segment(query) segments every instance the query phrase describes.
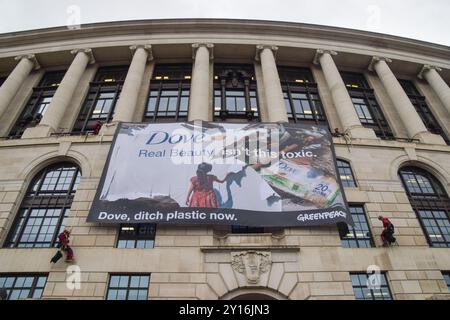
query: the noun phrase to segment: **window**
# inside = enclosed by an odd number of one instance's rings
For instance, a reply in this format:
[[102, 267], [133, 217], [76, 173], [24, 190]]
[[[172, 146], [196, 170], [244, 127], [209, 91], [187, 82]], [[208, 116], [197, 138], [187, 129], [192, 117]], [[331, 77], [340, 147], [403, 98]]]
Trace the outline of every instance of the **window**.
[[47, 279], [47, 275], [20, 275], [0, 274], [0, 288], [5, 288], [7, 291], [7, 300], [32, 299], [40, 299], [42, 296], [44, 288], [46, 284]]
[[365, 212], [363, 206], [350, 205], [349, 207], [352, 218], [355, 224], [355, 227], [348, 226], [348, 233], [346, 228], [339, 228], [341, 239], [342, 246], [346, 248], [369, 248], [374, 246], [373, 238], [368, 224]]
[[350, 164], [348, 162], [341, 160], [337, 160], [337, 165], [338, 173], [339, 173], [342, 184], [345, 187], [357, 187], [356, 181], [353, 174]]
[[284, 99], [286, 109], [290, 122], [303, 122], [327, 125], [326, 117], [323, 108], [318, 92], [317, 86], [309, 69], [304, 68], [286, 67], [278, 67]]
[[373, 89], [370, 88], [367, 82], [362, 74], [343, 72], [341, 74], [355, 108], [357, 114], [363, 126], [374, 130], [377, 136], [382, 139], [392, 139], [393, 135], [391, 130], [379, 105], [375, 97]]
[[118, 99], [127, 73], [128, 67], [120, 67], [110, 67], [100, 68], [97, 72], [94, 81], [90, 83], [90, 89], [75, 123], [73, 131], [76, 132], [93, 132], [97, 122], [106, 123], [112, 120], [116, 103]]
[[56, 72], [49, 72], [45, 73], [42, 79], [39, 83], [37, 87], [33, 88], [33, 92], [25, 107], [9, 134], [9, 138], [19, 138], [28, 127], [37, 125], [40, 121], [45, 113], [58, 87], [64, 76], [65, 71], [58, 71]]
[[265, 233], [265, 228], [263, 227], [257, 227], [239, 226], [232, 226], [231, 231], [232, 234], [250, 234]]
[[151, 82], [149, 96], [143, 120], [145, 122], [166, 121], [186, 121], [188, 116], [188, 109], [190, 90], [192, 67], [190, 64], [178, 64], [176, 65], [156, 65]]
[[380, 274], [380, 281], [379, 286], [368, 286], [368, 281], [369, 275], [366, 273], [352, 273], [350, 274], [356, 301], [357, 300], [392, 300], [391, 292], [387, 283], [385, 272]]
[[450, 141], [445, 134], [443, 130], [432, 113], [426, 101], [426, 98], [420, 94], [412, 81], [404, 80], [399, 80], [399, 81], [410, 100], [423, 122], [428, 131], [437, 135], [441, 135], [448, 145]]
[[214, 64], [214, 119], [223, 121], [244, 119], [248, 121], [259, 121], [259, 110], [257, 98], [257, 91], [253, 65]]
[[124, 225], [120, 227], [118, 240], [117, 244], [117, 248], [153, 248], [154, 244], [156, 229], [156, 224], [143, 224], [135, 225]]
[[426, 171], [422, 169], [414, 167], [405, 167], [399, 170], [399, 175], [408, 196], [410, 202], [420, 222], [429, 243], [433, 247], [450, 247], [450, 221], [449, 216], [450, 200], [440, 182], [433, 176]]
[[41, 171], [33, 180], [20, 207], [16, 220], [5, 244], [6, 247], [17, 247], [38, 248], [55, 246], [57, 242], [57, 236], [63, 229], [70, 212], [70, 208], [80, 179], [80, 173], [79, 168], [70, 163], [61, 163], [48, 167]]
[[110, 278], [106, 300], [148, 300], [148, 291], [149, 285], [150, 275], [146, 274], [126, 274], [122, 275], [111, 275]]
[[442, 272], [445, 283], [446, 282], [448, 290], [450, 291], [450, 272]]

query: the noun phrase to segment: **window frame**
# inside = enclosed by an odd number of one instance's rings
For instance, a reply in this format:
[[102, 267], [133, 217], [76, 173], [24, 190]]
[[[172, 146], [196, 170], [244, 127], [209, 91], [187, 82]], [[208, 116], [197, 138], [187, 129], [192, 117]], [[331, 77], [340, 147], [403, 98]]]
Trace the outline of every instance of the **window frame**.
[[[450, 248], [450, 240], [445, 240], [446, 233], [442, 232], [442, 226], [436, 221], [444, 219], [434, 217], [434, 213], [432, 218], [422, 218], [422, 212], [443, 212], [446, 214], [448, 223], [450, 224], [450, 215], [449, 211], [450, 205], [450, 199], [447, 194], [445, 189], [437, 178], [426, 170], [419, 167], [411, 166], [403, 166], [398, 171], [398, 175], [406, 194], [420, 224], [424, 235], [430, 247], [437, 248]], [[408, 174], [413, 173], [415, 178], [417, 175], [425, 177], [428, 181], [433, 189], [434, 193], [423, 193], [411, 192], [405, 180], [404, 175]], [[425, 222], [427, 220], [433, 220], [438, 228], [441, 236], [445, 239], [442, 242], [432, 241]], [[418, 182], [416, 178], [414, 179]]]
[[[43, 116], [51, 102], [52, 99], [65, 75], [66, 70], [59, 70], [57, 71], [49, 71], [45, 73], [37, 86], [33, 87], [32, 91], [33, 91], [25, 106], [9, 131], [8, 138], [13, 139], [20, 138], [27, 128], [38, 124], [40, 120], [38, 115]], [[51, 98], [49, 102], [44, 109], [43, 112], [39, 112], [40, 106], [44, 104], [42, 100], [47, 98]], [[52, 76], [60, 76], [60, 79], [55, 79], [59, 83], [49, 85], [48, 81], [52, 80]]]
[[[346, 226], [347, 228], [338, 227], [341, 241], [342, 248], [376, 248], [375, 243], [373, 235], [367, 214], [365, 209], [364, 204], [350, 203], [349, 207], [352, 218], [356, 215], [364, 217], [365, 223], [367, 226], [367, 234], [363, 237], [358, 237], [356, 232], [361, 231], [354, 228], [350, 226]], [[346, 246], [345, 241], [356, 244], [356, 246]], [[361, 209], [362, 212], [352, 212], [352, 208]], [[362, 246], [361, 243], [362, 242], [366, 243], [368, 240], [369, 246]], [[352, 234], [352, 237], [346, 237], [350, 234]], [[356, 223], [357, 219], [352, 219]], [[348, 227], [348, 233], [344, 234], [347, 230]]]
[[[383, 110], [375, 95], [374, 90], [369, 85], [363, 73], [357, 73], [353, 72], [341, 71], [340, 73], [343, 81], [354, 106], [355, 110], [362, 125], [367, 128], [373, 129], [377, 137], [383, 140], [391, 140], [395, 139], [394, 134]], [[374, 123], [365, 122], [358, 112], [354, 99], [362, 99]]]
[[[119, 230], [115, 247], [119, 249], [153, 249], [155, 246], [156, 232], [157, 228], [157, 224], [147, 223], [145, 224], [122, 224], [119, 226]], [[145, 226], [153, 228], [153, 233], [149, 236], [139, 236], [139, 228]], [[121, 236], [122, 228], [129, 227], [138, 228], [133, 235], [129, 235], [125, 234]], [[152, 241], [152, 247], [137, 247], [138, 241], [142, 240], [147, 241]], [[126, 246], [121, 248], [119, 245], [120, 241], [135, 241], [134, 246], [131, 248]]]
[[[352, 188], [358, 188], [358, 185], [357, 180], [355, 176], [350, 162], [342, 159], [336, 159], [336, 164], [337, 172], [341, 181], [343, 187]], [[340, 169], [346, 169], [350, 171], [350, 179], [352, 183], [352, 185], [347, 185], [349, 180], [342, 180], [342, 175], [343, 177], [342, 171], [341, 173]], [[340, 166], [340, 162], [341, 163], [348, 165], [348, 167], [342, 166]], [[344, 175], [347, 176], [345, 173]], [[346, 181], [345, 183], [343, 182]]]
[[[149, 300], [148, 296], [149, 294], [149, 290], [151, 282], [151, 273], [110, 273], [107, 285], [105, 297], [105, 300], [110, 301], [131, 301], [131, 298], [130, 300], [128, 299], [130, 290], [144, 290], [146, 291], [146, 298], [145, 300]], [[148, 281], [147, 285], [144, 289], [144, 287], [130, 287], [131, 282], [131, 278], [134, 276], [140, 276], [138, 277], [146, 276], [148, 277]], [[111, 282], [113, 277], [122, 277], [124, 276], [128, 277], [127, 286], [125, 287], [111, 287]], [[111, 289], [112, 290], [123, 290], [125, 289], [126, 290], [126, 294], [125, 299], [121, 300], [117, 299], [108, 299], [109, 294]], [[137, 301], [141, 299], [133, 299]]]
[[447, 135], [443, 128], [436, 118], [427, 102], [427, 98], [420, 93], [417, 88], [413, 81], [404, 79], [399, 79], [399, 82], [414, 108], [424, 124], [428, 131], [434, 134], [440, 135], [449, 146], [450, 144], [450, 139]]
[[[42, 169], [33, 177], [21, 202], [13, 223], [10, 228], [6, 240], [3, 245], [3, 248], [52, 248], [56, 246], [58, 242], [58, 234], [62, 230], [64, 220], [69, 217], [70, 211], [79, 182], [76, 181], [82, 176], [79, 166], [71, 162], [60, 162], [47, 166]], [[55, 228], [51, 241], [36, 241], [43, 227], [47, 227], [41, 221], [39, 228], [35, 241], [31, 242], [22, 242], [21, 239], [24, 235], [25, 229], [34, 225], [27, 225], [31, 218], [36, 219], [42, 218], [43, 220], [52, 216], [46, 216], [48, 210], [59, 209], [60, 211], [57, 223], [50, 226]], [[42, 186], [48, 173], [65, 168], [72, 168], [75, 170], [70, 182], [68, 189], [60, 191], [56, 190], [49, 192], [41, 192]], [[46, 210], [43, 217], [39, 217], [32, 216], [33, 210]], [[61, 171], [58, 176], [58, 183], [61, 178]]]
[[[364, 276], [368, 279], [369, 275], [365, 272], [350, 272], [350, 279], [352, 284], [352, 288], [355, 296], [355, 300], [366, 300], [370, 301], [371, 300], [375, 301], [380, 300], [394, 300], [389, 284], [389, 280], [387, 276], [387, 272], [382, 271], [379, 275], [383, 277], [382, 282], [384, 281], [385, 285], [381, 284], [380, 289], [381, 289], [385, 288], [389, 294], [389, 299], [376, 299], [374, 296], [374, 290], [369, 288], [368, 289], [366, 285], [360, 283], [360, 276]], [[355, 289], [359, 289], [361, 288], [366, 288], [370, 291], [371, 299], [358, 299], [356, 294]], [[358, 276], [358, 281], [359, 285], [355, 287], [352, 276]]]
[[[99, 121], [103, 124], [108, 123], [113, 120], [115, 109], [129, 69], [129, 66], [110, 66], [108, 67], [100, 67], [97, 71], [94, 80], [89, 85], [89, 89], [78, 114], [73, 127], [72, 132], [77, 133], [91, 133], [95, 130], [90, 127], [92, 122]], [[94, 111], [96, 110], [97, 104], [100, 99], [101, 94], [113, 93], [113, 97], [108, 111], [105, 116], [93, 118]], [[119, 80], [105, 81], [109, 79], [102, 79], [109, 74], [114, 76], [114, 72], [119, 75]]]
[[[150, 123], [154, 122], [187, 121], [189, 114], [189, 107], [191, 90], [192, 68], [192, 64], [182, 63], [184, 64], [157, 64], [155, 67], [150, 84], [143, 116], [142, 117], [142, 122]], [[176, 101], [175, 116], [167, 115], [168, 109], [165, 110], [166, 115], [160, 115], [159, 112], [161, 98], [165, 97], [162, 93], [164, 90], [169, 91], [177, 91]], [[149, 111], [150, 100], [156, 96], [155, 106], [154, 111]], [[180, 109], [182, 99], [187, 97], [187, 106], [186, 111]], [[167, 79], [156, 79], [159, 77], [158, 72], [163, 72], [170, 75]], [[171, 74], [178, 67], [182, 76], [171, 76]], [[183, 95], [183, 91], [190, 91], [187, 96]], [[152, 96], [152, 92], [158, 92], [155, 96]], [[149, 113], [153, 113], [153, 115], [146, 115]]]
[[441, 273], [446, 284], [449, 291], [450, 293], [450, 271], [441, 271]]
[[[14, 286], [17, 282], [18, 278], [25, 278], [34, 277], [33, 281], [30, 287], [20, 287], [21, 290], [26, 289], [24, 290], [29, 290], [28, 297], [20, 299], [14, 299], [16, 300], [33, 299], [38, 300], [42, 299], [43, 293], [47, 284], [49, 273], [0, 273], [0, 278], [8, 278], [12, 277], [15, 278], [13, 283], [13, 287], [9, 288], [4, 287], [7, 291], [7, 300], [12, 301], [10, 299], [12, 291], [15, 287]], [[41, 287], [37, 287], [38, 282], [41, 277], [45, 277], [45, 284]], [[34, 294], [35, 294], [36, 290], [41, 290], [41, 295], [37, 298], [33, 298]]]
[[[318, 125], [324, 125], [329, 126], [325, 110], [319, 93], [317, 84], [310, 69], [303, 67], [281, 66], [276, 66], [280, 77], [280, 82], [284, 98], [285, 106], [289, 121], [293, 123], [309, 123], [313, 122]], [[311, 110], [312, 119], [303, 118], [299, 116], [301, 113], [296, 113], [294, 100], [308, 101], [309, 107]], [[306, 95], [306, 99], [301, 99], [293, 98], [293, 95], [298, 93]], [[313, 95], [317, 96], [317, 99], [313, 98]], [[317, 103], [319, 104], [317, 109]]]
[[[260, 108], [258, 98], [258, 90], [255, 72], [253, 64], [233, 64], [215, 63], [213, 75], [213, 106], [212, 114], [214, 121], [223, 121], [230, 122], [244, 120], [251, 122], [260, 122]], [[245, 111], [230, 111], [227, 101], [227, 98], [237, 97], [235, 96], [228, 96], [226, 92], [241, 92], [244, 99]], [[216, 109], [216, 99], [220, 99], [220, 109]], [[252, 101], [256, 101], [256, 111], [252, 107]], [[216, 94], [220, 91], [220, 95]]]

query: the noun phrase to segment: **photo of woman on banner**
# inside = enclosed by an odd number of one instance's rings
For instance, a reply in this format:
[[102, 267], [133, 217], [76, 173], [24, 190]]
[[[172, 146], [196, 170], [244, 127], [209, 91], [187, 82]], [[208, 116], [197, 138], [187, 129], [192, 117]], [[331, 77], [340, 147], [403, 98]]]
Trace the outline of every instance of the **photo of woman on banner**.
[[196, 175], [190, 179], [190, 184], [188, 190], [186, 201], [186, 205], [189, 207], [199, 207], [216, 208], [218, 207], [218, 203], [215, 192], [213, 186], [214, 182], [220, 183], [224, 183], [233, 173], [231, 172], [226, 175], [224, 179], [219, 179], [214, 175], [208, 174], [212, 169], [212, 165], [207, 163], [201, 163], [197, 169]]

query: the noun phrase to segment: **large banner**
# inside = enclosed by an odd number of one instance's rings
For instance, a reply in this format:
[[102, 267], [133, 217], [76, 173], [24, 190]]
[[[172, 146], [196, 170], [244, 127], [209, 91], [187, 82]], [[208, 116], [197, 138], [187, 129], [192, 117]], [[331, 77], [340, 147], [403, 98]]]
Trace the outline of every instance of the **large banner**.
[[110, 223], [162, 223], [185, 224], [218, 224], [248, 226], [280, 227], [333, 224], [340, 222], [353, 224], [337, 174], [334, 150], [330, 133], [325, 127], [295, 124], [263, 123], [252, 124], [244, 123], [224, 123], [195, 121], [197, 122], [142, 124], [122, 123], [118, 129], [105, 166], [98, 190], [87, 220], [91, 222]]

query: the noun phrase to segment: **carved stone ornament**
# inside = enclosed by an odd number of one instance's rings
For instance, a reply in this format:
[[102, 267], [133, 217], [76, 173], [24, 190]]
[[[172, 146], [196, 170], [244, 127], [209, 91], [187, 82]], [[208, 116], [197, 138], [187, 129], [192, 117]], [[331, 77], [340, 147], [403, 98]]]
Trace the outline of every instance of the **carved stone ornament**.
[[236, 252], [231, 253], [231, 265], [234, 270], [245, 275], [249, 284], [256, 284], [259, 282], [261, 274], [268, 272], [272, 263], [271, 258], [271, 252], [246, 251]]

